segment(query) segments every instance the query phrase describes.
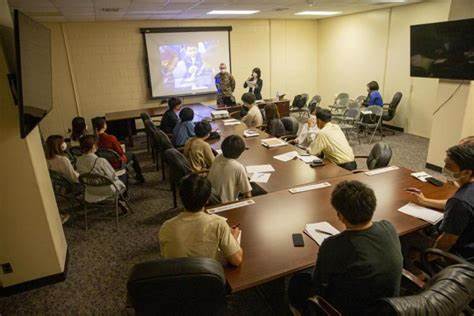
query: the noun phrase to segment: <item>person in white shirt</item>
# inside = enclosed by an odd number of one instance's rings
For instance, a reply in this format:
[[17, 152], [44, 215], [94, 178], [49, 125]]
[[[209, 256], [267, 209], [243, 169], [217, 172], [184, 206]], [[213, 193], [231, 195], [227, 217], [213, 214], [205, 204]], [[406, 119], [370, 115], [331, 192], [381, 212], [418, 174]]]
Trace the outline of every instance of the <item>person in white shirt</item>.
[[262, 114], [260, 110], [256, 104], [255, 103], [256, 99], [255, 94], [247, 92], [249, 93], [244, 93], [241, 99], [248, 111], [247, 114], [240, 120], [249, 128], [254, 128], [259, 127], [263, 125], [263, 119]]
[[330, 111], [326, 109], [321, 109], [316, 114], [317, 119], [316, 121], [317, 125], [320, 130], [315, 139], [308, 148], [308, 152], [313, 155], [317, 155], [324, 154], [324, 158], [334, 163], [347, 170], [353, 170], [357, 168], [353, 151], [347, 140], [345, 135], [338, 125], [331, 123], [332, 116]]
[[322, 108], [313, 105], [312, 109], [310, 104], [310, 116], [307, 122], [302, 125], [297, 134], [297, 138], [292, 142], [303, 147], [308, 147], [315, 139], [319, 130], [316, 121], [316, 112]]
[[99, 202], [104, 200], [110, 197], [118, 190], [123, 193], [127, 190], [125, 184], [118, 178], [114, 169], [106, 159], [97, 156], [95, 153], [97, 151], [96, 138], [94, 135], [86, 135], [81, 138], [80, 142], [83, 155], [79, 156], [76, 164], [77, 170], [81, 175], [89, 173], [98, 174], [107, 177], [113, 181], [114, 185], [94, 187], [90, 186], [87, 186], [85, 192], [85, 200], [92, 203]]
[[251, 192], [252, 188], [250, 183], [244, 166], [239, 162], [237, 160], [245, 149], [245, 143], [242, 137], [237, 135], [229, 135], [222, 143], [221, 148], [223, 153], [216, 157], [209, 171], [208, 179], [211, 183], [212, 187], [219, 197], [222, 203], [225, 203], [238, 200], [240, 194], [247, 199], [252, 196]]

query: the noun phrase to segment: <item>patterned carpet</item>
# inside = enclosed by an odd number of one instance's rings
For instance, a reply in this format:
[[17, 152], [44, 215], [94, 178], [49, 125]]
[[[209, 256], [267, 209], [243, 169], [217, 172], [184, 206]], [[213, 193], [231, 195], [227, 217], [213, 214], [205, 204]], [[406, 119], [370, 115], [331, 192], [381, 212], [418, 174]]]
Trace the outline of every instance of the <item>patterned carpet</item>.
[[[116, 233], [113, 220], [92, 221], [87, 235], [82, 228], [82, 217], [74, 217], [64, 227], [69, 249], [69, 267], [66, 281], [9, 297], [0, 298], [0, 315], [33, 314], [98, 314], [102, 315], [121, 314], [125, 312], [127, 277], [132, 266], [137, 263], [159, 258], [160, 251], [157, 236], [161, 223], [177, 213], [168, 211], [172, 206], [171, 192], [167, 191], [168, 185], [162, 182], [160, 173], [156, 172], [148, 154], [143, 149], [138, 152], [145, 173], [146, 183], [142, 185], [131, 185], [130, 193], [135, 213], [122, 219], [120, 223], [120, 229]], [[272, 285], [241, 292], [230, 298], [230, 315], [285, 315], [289, 312], [285, 305], [284, 287]], [[424, 170], [428, 146], [428, 139], [399, 133], [397, 135], [386, 137], [385, 141], [392, 147], [393, 153], [392, 164], [406, 167], [416, 170]], [[368, 154], [372, 145], [360, 144], [355, 140], [354, 144], [355, 154]], [[359, 167], [365, 167], [365, 162], [359, 161]], [[139, 147], [144, 148], [142, 143]]]

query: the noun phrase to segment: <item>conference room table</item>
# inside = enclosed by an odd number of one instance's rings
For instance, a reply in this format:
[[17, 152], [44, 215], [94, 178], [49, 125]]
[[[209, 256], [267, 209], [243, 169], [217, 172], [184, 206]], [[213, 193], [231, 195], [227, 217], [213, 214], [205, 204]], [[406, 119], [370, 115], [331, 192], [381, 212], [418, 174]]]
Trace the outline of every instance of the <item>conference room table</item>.
[[[353, 174], [327, 179], [323, 182], [331, 183], [329, 187], [293, 194], [287, 189], [252, 198], [255, 204], [224, 211], [217, 214], [228, 219], [229, 225], [239, 225], [242, 231], [241, 244], [244, 251], [244, 259], [242, 265], [238, 267], [225, 267], [226, 277], [232, 291], [236, 292], [256, 286], [313, 266], [316, 260], [319, 247], [315, 241], [302, 232], [306, 224], [326, 221], [342, 232], [344, 228], [330, 202], [330, 196], [333, 189], [340, 181], [353, 180], [358, 180], [370, 186], [375, 192], [377, 200], [377, 205], [373, 220], [388, 220], [393, 224], [400, 236], [422, 229], [431, 224], [398, 211], [399, 208], [413, 200], [410, 194], [404, 190], [408, 187], [416, 187], [422, 190], [427, 197], [448, 198], [457, 189], [453, 186], [446, 184], [442, 187], [436, 187], [431, 184], [422, 182], [409, 175], [413, 171], [403, 168], [371, 176], [362, 173]], [[292, 233], [303, 233], [305, 247], [293, 247]]]

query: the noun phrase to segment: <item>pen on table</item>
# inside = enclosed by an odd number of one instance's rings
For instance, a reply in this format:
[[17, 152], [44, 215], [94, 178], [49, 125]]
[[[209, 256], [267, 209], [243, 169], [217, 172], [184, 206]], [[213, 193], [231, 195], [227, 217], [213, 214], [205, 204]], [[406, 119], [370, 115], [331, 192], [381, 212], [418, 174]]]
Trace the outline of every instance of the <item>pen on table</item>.
[[417, 188], [412, 187], [410, 188], [406, 188], [405, 191], [412, 192], [421, 193], [421, 190]]
[[331, 236], [334, 235], [333, 233], [326, 231], [318, 229], [316, 229], [314, 230], [318, 233], [320, 233]]

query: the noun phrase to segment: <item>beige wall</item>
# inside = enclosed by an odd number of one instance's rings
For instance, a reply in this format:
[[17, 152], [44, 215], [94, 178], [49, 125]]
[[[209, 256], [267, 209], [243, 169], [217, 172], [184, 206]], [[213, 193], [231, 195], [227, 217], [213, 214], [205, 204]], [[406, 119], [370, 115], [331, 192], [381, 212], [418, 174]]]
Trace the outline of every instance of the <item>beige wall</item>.
[[[55, 274], [61, 273], [64, 269], [67, 246], [63, 231], [46, 164], [38, 128], [34, 129], [25, 139], [20, 139], [18, 109], [13, 103], [6, 77], [7, 69], [3, 50], [0, 46], [0, 147], [7, 149], [0, 157], [0, 163], [3, 167], [0, 188], [0, 263], [10, 262], [14, 272], [10, 274], [0, 274], [0, 286], [4, 287]], [[0, 0], [0, 12], [8, 12], [6, 0]], [[9, 16], [1, 16], [0, 23], [9, 25], [11, 21]]]
[[[236, 96], [239, 97], [244, 91], [242, 84], [256, 65], [261, 68], [264, 82], [263, 97], [273, 96], [277, 91], [287, 93], [291, 96], [302, 92], [316, 93], [316, 57], [317, 21], [255, 20], [189, 20], [187, 21], [140, 21], [69, 23], [48, 23], [47, 25], [52, 31], [54, 108], [40, 127], [44, 135], [55, 133], [64, 134], [69, 127], [71, 119], [78, 114], [89, 118], [112, 111], [144, 107], [156, 106], [159, 102], [150, 100], [146, 76], [144, 44], [142, 36], [139, 31], [139, 27], [182, 26], [211, 26], [230, 25], [234, 28], [231, 33], [231, 46], [232, 70], [237, 82]], [[209, 97], [199, 97], [186, 99], [185, 102], [202, 101], [210, 101]]]
[[395, 91], [401, 91], [404, 95], [395, 120], [391, 124], [405, 128], [406, 132], [425, 137], [429, 137], [431, 129], [431, 114], [435, 106], [438, 79], [411, 78], [409, 74], [409, 54], [410, 46], [409, 39], [410, 25], [448, 20], [450, 0], [435, 1], [392, 8], [339, 17], [320, 20], [318, 24], [318, 75], [319, 91], [323, 98], [323, 105], [331, 104], [337, 92], [347, 92], [354, 98], [362, 94], [367, 94], [365, 84], [374, 79], [379, 82], [384, 101], [389, 102]]

